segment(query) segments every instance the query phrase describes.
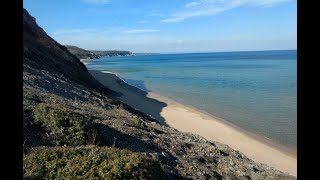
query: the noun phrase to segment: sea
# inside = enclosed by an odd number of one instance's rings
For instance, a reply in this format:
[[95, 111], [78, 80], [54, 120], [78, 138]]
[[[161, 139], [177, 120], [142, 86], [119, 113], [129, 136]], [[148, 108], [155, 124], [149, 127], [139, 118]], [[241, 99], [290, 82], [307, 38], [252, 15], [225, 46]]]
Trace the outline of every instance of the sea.
[[103, 57], [99, 59], [88, 60], [87, 68], [91, 70], [110, 71], [116, 74], [127, 83], [148, 92], [152, 92], [219, 117], [243, 129], [266, 137], [287, 146], [293, 148], [297, 147], [297, 50], [275, 50], [273, 51], [223, 52], [197, 53], [159, 54], [129, 56]]

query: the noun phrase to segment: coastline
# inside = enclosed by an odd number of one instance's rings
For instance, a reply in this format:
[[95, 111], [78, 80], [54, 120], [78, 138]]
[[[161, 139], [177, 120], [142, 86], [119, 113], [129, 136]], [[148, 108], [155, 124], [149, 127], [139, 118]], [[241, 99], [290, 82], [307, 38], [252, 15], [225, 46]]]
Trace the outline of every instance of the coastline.
[[89, 63], [83, 61], [86, 60], [90, 60], [88, 59], [80, 59], [80, 60], [84, 65], [88, 65]]
[[284, 153], [292, 157], [296, 157], [297, 155], [297, 151], [295, 148], [287, 146], [273, 139], [271, 139], [267, 137], [257, 133], [252, 132], [236, 125], [220, 117], [214, 115], [210, 113], [185, 104], [161, 95], [151, 92], [150, 91], [148, 97], [160, 100], [164, 102], [169, 102], [173, 103], [178, 104], [189, 111], [191, 111], [195, 113], [198, 113], [202, 118], [207, 119], [214, 119], [218, 121], [219, 121], [227, 126], [229, 126], [234, 129], [241, 132], [242, 133], [253, 138], [258, 141], [262, 141], [262, 142], [271, 146], [275, 147]]
[[116, 98], [117, 99], [139, 110], [156, 118], [161, 124], [169, 126], [183, 132], [189, 132], [200, 135], [207, 139], [219, 142], [227, 145], [236, 150], [238, 150], [254, 161], [265, 164], [297, 177], [297, 164], [296, 151], [260, 135], [249, 132], [223, 119], [208, 113], [180, 103], [173, 100], [151, 92], [146, 92], [139, 89], [126, 83], [112, 72], [104, 71], [89, 70], [90, 74], [101, 83], [110, 89], [121, 93], [123, 95]]

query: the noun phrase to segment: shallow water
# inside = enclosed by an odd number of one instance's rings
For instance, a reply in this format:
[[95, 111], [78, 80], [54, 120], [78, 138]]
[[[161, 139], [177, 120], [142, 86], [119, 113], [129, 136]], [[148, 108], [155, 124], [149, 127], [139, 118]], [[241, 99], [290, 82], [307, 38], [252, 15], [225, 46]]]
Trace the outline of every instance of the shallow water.
[[266, 51], [244, 52], [199, 53], [181, 54], [170, 54], [148, 55], [121, 57], [106, 57], [94, 60], [89, 60], [87, 67], [90, 70], [103, 70], [115, 72], [128, 83], [146, 91], [151, 91], [164, 96], [205, 111], [228, 121], [244, 129], [260, 134], [277, 141], [295, 148], [297, 143], [297, 50], [287, 50], [285, 51]]

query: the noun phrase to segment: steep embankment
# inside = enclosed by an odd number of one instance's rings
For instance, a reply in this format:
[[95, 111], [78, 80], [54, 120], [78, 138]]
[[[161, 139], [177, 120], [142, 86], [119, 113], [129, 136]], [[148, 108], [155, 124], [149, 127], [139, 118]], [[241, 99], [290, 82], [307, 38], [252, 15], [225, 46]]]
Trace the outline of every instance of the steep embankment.
[[87, 50], [74, 46], [69, 45], [65, 45], [69, 51], [77, 57], [77, 58], [82, 59], [94, 59], [99, 58], [103, 56], [134, 56], [135, 54], [129, 51], [120, 51], [116, 50], [100, 51], [95, 51]]
[[[23, 60], [24, 66], [32, 67], [37, 70], [45, 70], [50, 72], [50, 74], [58, 74], [62, 75], [70, 80], [90, 88], [98, 89], [104, 92], [111, 92], [95, 80], [88, 72], [86, 68], [83, 63], [81, 63], [79, 59], [69, 52], [66, 47], [62, 46], [46, 34], [46, 32], [35, 23], [35, 18], [31, 17], [25, 9], [23, 12]], [[27, 71], [28, 68], [23, 70]]]
[[[51, 38], [36, 24], [35, 19], [24, 9], [23, 16], [23, 41], [24, 45], [23, 70], [23, 90], [24, 162], [24, 176], [31, 178], [53, 177], [62, 179], [67, 176], [85, 179], [91, 177], [109, 178], [118, 179], [132, 176], [133, 174], [146, 179], [159, 178], [186, 179], [184, 178], [201, 179], [295, 179], [295, 178], [264, 165], [255, 163], [242, 154], [220, 143], [208, 141], [202, 137], [187, 133], [183, 133], [169, 127], [159, 125], [154, 120], [142, 113], [122, 103], [111, 99], [112, 91], [104, 87], [91, 77], [84, 65], [64, 47]], [[114, 149], [102, 149], [113, 145]], [[118, 149], [127, 149], [131, 151], [122, 151]], [[50, 146], [57, 146], [54, 148], [47, 148]], [[40, 146], [46, 146], [43, 148], [36, 148]], [[111, 165], [107, 163], [116, 162]], [[113, 159], [107, 162], [106, 159]]]

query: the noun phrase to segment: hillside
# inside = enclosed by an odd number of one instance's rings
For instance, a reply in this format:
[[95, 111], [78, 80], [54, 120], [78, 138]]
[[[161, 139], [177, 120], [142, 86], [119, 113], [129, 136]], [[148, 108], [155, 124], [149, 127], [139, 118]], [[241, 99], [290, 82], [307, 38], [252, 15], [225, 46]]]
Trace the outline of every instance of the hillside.
[[265, 165], [256, 163], [249, 159], [241, 153], [232, 149], [225, 145], [217, 142], [211, 142], [199, 136], [189, 133], [183, 133], [169, 127], [160, 125], [153, 119], [121, 102], [113, 100], [113, 97], [120, 95], [106, 88], [96, 81], [76, 56], [69, 52], [67, 48], [61, 45], [46, 34], [44, 30], [40, 28], [26, 10], [23, 10], [23, 123], [24, 177], [31, 179], [89, 179], [94, 177], [104, 179], [131, 179], [135, 178], [148, 179], [272, 179], [295, 179], [295, 178]]
[[97, 55], [102, 56], [111, 56], [109, 57], [114, 56], [135, 56], [135, 54], [129, 51], [123, 51], [113, 50], [110, 50], [106, 51], [90, 51]]
[[134, 56], [135, 54], [129, 51], [120, 51], [116, 50], [100, 51], [95, 51], [87, 50], [74, 46], [69, 45], [65, 45], [65, 46], [69, 51], [70, 52], [76, 56], [77, 58], [82, 59], [95, 59], [99, 58], [103, 56]]
[[75, 46], [65, 45], [66, 49], [67, 48], [70, 53], [74, 54], [77, 58], [82, 59], [93, 59], [100, 58], [100, 55], [98, 55], [92, 52]]

